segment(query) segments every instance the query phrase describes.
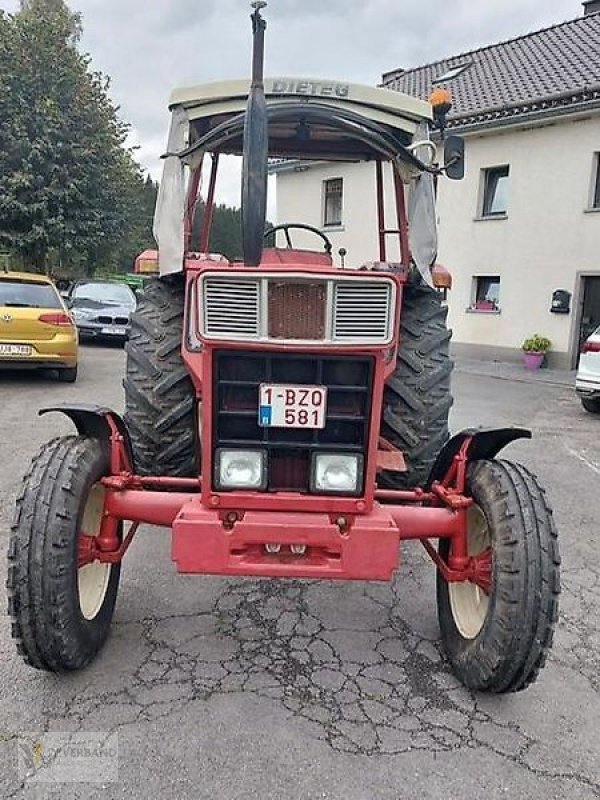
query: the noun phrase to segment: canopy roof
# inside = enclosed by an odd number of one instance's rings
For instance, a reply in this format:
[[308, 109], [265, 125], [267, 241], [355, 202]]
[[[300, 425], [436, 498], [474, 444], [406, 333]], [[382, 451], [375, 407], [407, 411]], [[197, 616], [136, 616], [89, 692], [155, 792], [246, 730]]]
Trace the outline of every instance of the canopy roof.
[[[331, 80], [279, 77], [265, 79], [265, 93], [269, 118], [269, 155], [273, 157], [315, 158], [359, 160], [382, 156], [382, 141], [377, 144], [374, 138], [384, 136], [387, 149], [403, 148], [409, 143], [419, 124], [433, 117], [430, 104], [399, 92]], [[190, 146], [202, 140], [201, 149], [216, 152], [240, 154], [242, 150], [243, 119], [250, 85], [249, 80], [235, 80], [179, 89], [172, 93], [169, 104], [172, 110], [183, 109], [190, 124]]]

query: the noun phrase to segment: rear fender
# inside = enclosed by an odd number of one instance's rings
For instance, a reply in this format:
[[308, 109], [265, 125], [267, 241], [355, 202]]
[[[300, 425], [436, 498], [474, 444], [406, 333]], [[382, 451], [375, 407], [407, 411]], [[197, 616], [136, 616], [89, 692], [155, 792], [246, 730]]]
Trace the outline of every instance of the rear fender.
[[98, 439], [106, 444], [110, 448], [113, 429], [110, 423], [122, 437], [125, 450], [132, 468], [135, 473], [133, 453], [130, 437], [124, 421], [118, 413], [109, 408], [100, 406], [83, 404], [71, 405], [62, 404], [40, 409], [39, 414], [41, 416], [47, 413], [54, 412], [62, 413], [71, 419], [80, 435]]
[[500, 429], [467, 429], [455, 435], [447, 442], [438, 455], [429, 476], [426, 486], [428, 490], [434, 481], [439, 481], [443, 479], [451, 468], [454, 457], [458, 454], [465, 442], [470, 439], [466, 454], [468, 462], [484, 459], [494, 458], [502, 449], [513, 441], [523, 438], [531, 439], [532, 435], [530, 430], [519, 428], [502, 428]]

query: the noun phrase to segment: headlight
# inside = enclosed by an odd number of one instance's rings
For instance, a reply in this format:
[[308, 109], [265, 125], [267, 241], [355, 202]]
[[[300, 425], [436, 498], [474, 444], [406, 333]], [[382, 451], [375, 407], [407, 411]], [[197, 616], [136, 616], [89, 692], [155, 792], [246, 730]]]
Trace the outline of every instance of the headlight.
[[74, 320], [79, 321], [88, 321], [92, 319], [95, 315], [93, 311], [79, 309], [77, 308], [71, 308], [69, 310]]
[[311, 491], [318, 493], [329, 493], [355, 495], [361, 493], [363, 466], [363, 456], [359, 454], [330, 453], [326, 454], [314, 454], [311, 472]]
[[215, 482], [218, 489], [253, 489], [264, 490], [266, 486], [266, 452], [261, 450], [245, 450], [221, 449], [216, 451], [215, 466]]

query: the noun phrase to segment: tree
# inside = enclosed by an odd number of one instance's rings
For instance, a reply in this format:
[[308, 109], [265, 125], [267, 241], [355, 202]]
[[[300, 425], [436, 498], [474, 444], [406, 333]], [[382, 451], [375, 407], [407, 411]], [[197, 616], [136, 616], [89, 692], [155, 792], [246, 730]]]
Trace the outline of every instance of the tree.
[[0, 247], [18, 253], [38, 271], [48, 270], [50, 257], [55, 266], [78, 266], [90, 274], [97, 265], [112, 266], [124, 259], [123, 248], [141, 238], [142, 208], [149, 193], [139, 167], [124, 145], [128, 128], [120, 119], [108, 95], [109, 79], [90, 69], [90, 58], [76, 48], [81, 32], [81, 18], [69, 10], [63, 0], [24, 0], [17, 15], [0, 14], [0, 152]]
[[126, 195], [127, 223], [116, 246], [113, 261], [116, 268], [123, 271], [132, 271], [135, 257], [146, 249], [154, 249], [156, 245], [152, 233], [153, 218], [158, 190], [158, 185], [149, 175], [145, 178], [140, 174], [125, 185]]
[[[243, 259], [241, 210], [223, 204], [215, 205], [208, 251], [226, 256], [231, 261]], [[194, 221], [192, 236], [193, 247], [198, 247], [203, 218], [205, 211], [205, 204], [202, 199], [198, 204]], [[265, 227], [269, 228], [272, 224], [267, 221]]]

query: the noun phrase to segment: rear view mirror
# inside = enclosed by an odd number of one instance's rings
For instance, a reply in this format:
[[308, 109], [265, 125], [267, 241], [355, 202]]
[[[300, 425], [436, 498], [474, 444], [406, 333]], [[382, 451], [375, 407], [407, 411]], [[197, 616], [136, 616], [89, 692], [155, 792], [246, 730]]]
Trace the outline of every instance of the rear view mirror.
[[452, 135], [446, 138], [444, 142], [444, 167], [447, 177], [454, 180], [459, 180], [464, 177], [465, 165], [464, 157], [465, 147], [463, 137]]

